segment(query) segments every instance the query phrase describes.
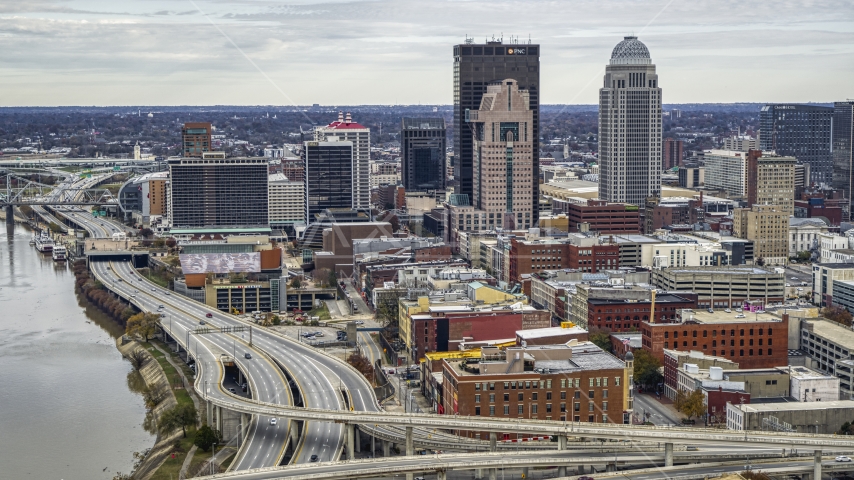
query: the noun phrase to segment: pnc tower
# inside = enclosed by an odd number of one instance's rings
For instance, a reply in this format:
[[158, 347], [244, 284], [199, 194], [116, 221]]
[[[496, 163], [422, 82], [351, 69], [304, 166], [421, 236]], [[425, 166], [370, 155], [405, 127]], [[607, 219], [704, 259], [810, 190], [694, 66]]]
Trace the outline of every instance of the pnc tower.
[[662, 144], [661, 95], [655, 66], [652, 62], [647, 47], [634, 36], [628, 36], [614, 47], [604, 78], [604, 84], [599, 97], [599, 198], [608, 202], [628, 203], [644, 207], [646, 197], [660, 197], [662, 165]]
[[[504, 44], [500, 41], [490, 41], [483, 44], [467, 43], [453, 46], [454, 68], [454, 116], [453, 121], [455, 169], [454, 175], [459, 184], [457, 193], [468, 195], [468, 200], [472, 201], [475, 186], [474, 169], [475, 154], [472, 125], [467, 122], [466, 112], [480, 109], [482, 98], [493, 83], [511, 79], [515, 81], [514, 89], [527, 91], [528, 105], [533, 117], [531, 136], [533, 157], [532, 169], [535, 174], [539, 171], [539, 105], [540, 96], [539, 45], [533, 44]], [[534, 210], [534, 218], [537, 218], [539, 191], [537, 182], [532, 189], [532, 202]]]

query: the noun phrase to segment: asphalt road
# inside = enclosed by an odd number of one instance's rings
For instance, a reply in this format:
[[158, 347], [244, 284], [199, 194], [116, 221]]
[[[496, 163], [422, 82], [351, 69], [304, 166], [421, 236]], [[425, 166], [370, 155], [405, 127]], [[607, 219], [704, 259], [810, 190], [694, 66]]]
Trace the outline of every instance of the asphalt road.
[[682, 421], [668, 409], [659, 403], [652, 394], [641, 394], [635, 393], [634, 400], [634, 404], [633, 408], [635, 413], [642, 417], [645, 413], [649, 413], [648, 420], [655, 425], [678, 425]]
[[[169, 305], [163, 312], [168, 320], [162, 323], [175, 336], [186, 338], [187, 331], [195, 329], [204, 313], [193, 312], [176, 305], [173, 300], [181, 300], [156, 286], [144, 282], [138, 275], [132, 275], [132, 267], [125, 263], [117, 263], [114, 268], [104, 263], [94, 262], [92, 268], [99, 276], [109, 282], [112, 290], [127, 297], [133, 295], [138, 304], [148, 311], [157, 311], [159, 305]], [[269, 417], [259, 417], [252, 420], [251, 431], [246, 444], [240, 451], [240, 457], [236, 458], [231, 468], [235, 470], [266, 467], [279, 465], [287, 443], [291, 422], [283, 421], [271, 426]], [[250, 390], [255, 398], [276, 403], [293, 404], [287, 382], [276, 365], [259, 355], [250, 362], [236, 355], [235, 360], [251, 386]], [[195, 336], [197, 361], [208, 367], [199, 369], [204, 378], [207, 393], [213, 395], [228, 395], [219, 387], [220, 371], [218, 359], [220, 354], [231, 354], [235, 349], [238, 340], [224, 335], [210, 335], [203, 337]], [[76, 207], [69, 207], [64, 213], [88, 230], [94, 238], [108, 237], [113, 233], [122, 231], [120, 227], [106, 220], [98, 220]], [[198, 350], [199, 346], [203, 347], [200, 354]]]
[[[197, 360], [198, 370], [202, 377], [206, 394], [214, 397], [227, 398], [229, 394], [221, 386], [222, 371], [219, 359], [222, 354], [230, 356], [236, 351], [235, 361], [246, 376], [253, 396], [259, 400], [282, 404], [292, 404], [287, 381], [273, 362], [261, 355], [253, 355], [253, 359], [244, 359], [241, 353], [248, 350], [244, 339], [222, 334], [190, 335], [189, 348]], [[198, 328], [201, 315], [173, 301], [173, 295], [168, 296], [141, 279], [139, 275], [132, 275], [130, 264], [122, 263], [93, 262], [91, 267], [102, 280], [110, 283], [109, 288], [127, 297], [132, 297], [145, 311], [156, 312], [160, 304], [166, 306], [160, 311], [166, 315], [162, 324], [173, 336], [187, 342], [187, 332]], [[235, 460], [233, 468], [237, 470], [279, 465], [287, 443], [290, 423], [285, 421], [270, 426], [270, 417], [257, 417], [252, 423], [246, 447], [241, 450], [241, 456]], [[206, 319], [209, 326], [216, 326], [215, 319]]]
[[[252, 472], [242, 472], [216, 477], [244, 480], [293, 479], [317, 478], [336, 479], [352, 478], [358, 475], [367, 476], [395, 475], [403, 473], [420, 473], [442, 470], [472, 470], [482, 468], [500, 468], [504, 470], [517, 470], [523, 466], [546, 468], [557, 466], [567, 466], [570, 471], [582, 465], [586, 470], [595, 465], [600, 472], [607, 464], [615, 462], [621, 467], [654, 468], [664, 462], [664, 452], [648, 453], [639, 452], [629, 453], [595, 453], [580, 451], [566, 450], [546, 452], [504, 452], [496, 454], [472, 454], [418, 455], [349, 462], [339, 462], [266, 469]], [[711, 462], [733, 461], [731, 452], [705, 452], [704, 456]], [[674, 463], [697, 461], [697, 452], [674, 452]], [[788, 465], [812, 465], [812, 460], [802, 458], [797, 460], [783, 459], [770, 465], [784, 467]], [[667, 478], [664, 472], [638, 474], [644, 478]], [[727, 467], [697, 465], [700, 471], [720, 469], [725, 472]], [[779, 450], [760, 454], [768, 459], [779, 455]], [[744, 470], [744, 464], [728, 467], [735, 471]]]

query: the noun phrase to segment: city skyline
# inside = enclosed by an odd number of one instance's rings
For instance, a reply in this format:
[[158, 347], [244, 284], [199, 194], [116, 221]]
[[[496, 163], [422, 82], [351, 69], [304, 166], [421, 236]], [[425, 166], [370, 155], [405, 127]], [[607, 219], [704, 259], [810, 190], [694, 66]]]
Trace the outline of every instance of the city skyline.
[[171, 105], [450, 104], [453, 95], [451, 49], [469, 37], [478, 43], [501, 36], [507, 44], [518, 34], [519, 43], [531, 42], [542, 46], [542, 104], [596, 104], [598, 82], [612, 46], [626, 35], [637, 34], [655, 53], [659, 74], [666, 78], [664, 103], [713, 103], [746, 102], [793, 103], [838, 101], [851, 96], [845, 81], [854, 69], [854, 7], [843, 2], [804, 6], [772, 1], [732, 15], [734, 5], [644, 1], [629, 5], [585, 1], [572, 3], [572, 15], [561, 15], [559, 5], [536, 2], [365, 2], [305, 1], [298, 5], [276, 5], [250, 0], [228, 2], [195, 0], [180, 5], [159, 0], [142, 2], [42, 1], [0, 5], [0, 41], [5, 46], [0, 87], [5, 93], [3, 106], [78, 105]]

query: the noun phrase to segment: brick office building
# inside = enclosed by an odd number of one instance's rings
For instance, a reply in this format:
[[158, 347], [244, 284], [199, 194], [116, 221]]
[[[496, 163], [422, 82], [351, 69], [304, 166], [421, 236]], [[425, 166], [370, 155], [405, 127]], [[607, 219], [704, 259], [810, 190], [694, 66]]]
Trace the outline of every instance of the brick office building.
[[[509, 348], [502, 352], [496, 348], [483, 348], [479, 359], [442, 359], [443, 383], [442, 398], [438, 409], [440, 414], [509, 418], [529, 418], [547, 420], [598, 423], [628, 423], [632, 407], [629, 385], [630, 372], [626, 364], [588, 341], [575, 345], [557, 345]], [[488, 432], [460, 432], [461, 435], [477, 438], [488, 438]]]
[[619, 268], [620, 248], [617, 243], [600, 243], [607, 242], [607, 238], [579, 236], [564, 240], [545, 240], [527, 241], [512, 239], [508, 260], [509, 266], [509, 278], [512, 283], [519, 283], [523, 275], [549, 270], [574, 269], [587, 273], [597, 273], [601, 270], [615, 270]]
[[778, 317], [767, 313], [749, 312], [736, 319], [737, 313], [728, 313], [722, 312], [710, 313], [695, 310], [690, 312], [683, 312], [679, 323], [656, 323], [642, 322], [641, 328], [643, 348], [651, 353], [663, 362], [665, 349], [684, 351], [698, 351], [710, 356], [719, 356], [736, 362], [744, 369], [764, 368], [787, 365], [788, 361], [788, 314]]
[[422, 358], [425, 353], [457, 350], [462, 342], [470, 341], [515, 340], [517, 331], [532, 328], [544, 328], [551, 325], [550, 312], [529, 308], [515, 311], [498, 309], [474, 312], [445, 312], [438, 308], [430, 313], [413, 315], [411, 319], [411, 339], [414, 358]]
[[[613, 332], [623, 332], [640, 329], [642, 322], [648, 322], [652, 306], [650, 301], [646, 300], [636, 301], [617, 298], [590, 298], [587, 303], [587, 322], [588, 328], [606, 328]], [[655, 319], [659, 323], [677, 322], [678, 312], [684, 309], [696, 309], [696, 300], [672, 294], [664, 294], [656, 296], [655, 305]]]
[[610, 233], [640, 233], [640, 221], [638, 206], [621, 203], [610, 203], [600, 200], [588, 199], [586, 204], [581, 204], [557, 201], [553, 210], [554, 214], [563, 213], [568, 216], [568, 232], [581, 232], [580, 226], [585, 223], [589, 225], [589, 230], [603, 234]]

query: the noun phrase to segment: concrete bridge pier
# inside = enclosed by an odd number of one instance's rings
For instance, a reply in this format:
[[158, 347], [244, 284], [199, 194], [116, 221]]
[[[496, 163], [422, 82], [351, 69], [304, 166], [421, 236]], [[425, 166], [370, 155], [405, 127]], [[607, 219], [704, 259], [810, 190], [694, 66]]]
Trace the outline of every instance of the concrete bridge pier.
[[583, 475], [585, 472], [585, 467], [582, 465], [578, 465], [577, 470], [577, 474], [579, 475]]
[[358, 427], [354, 427], [355, 433], [355, 450], [357, 453], [361, 453], [361, 436], [360, 431]]
[[349, 460], [354, 460], [355, 458], [354, 446], [355, 440], [355, 425], [349, 422], [346, 426], [346, 436], [345, 440], [346, 444], [347, 458]]
[[222, 432], [223, 428], [223, 411], [222, 407], [216, 407], [216, 429]]
[[213, 422], [213, 411], [214, 407], [211, 401], [207, 400], [206, 402], [207, 424], [212, 427], [213, 427], [214, 423]]
[[405, 429], [405, 454], [408, 456], [414, 455], [413, 431], [413, 427], [407, 426]]
[[447, 474], [445, 470], [441, 470], [437, 471], [437, 480], [447, 480]]
[[12, 225], [14, 225], [14, 215], [13, 206], [11, 205], [6, 205], [5, 208], [5, 222], [7, 226]]
[[[557, 437], [558, 443], [558, 451], [567, 450], [567, 436], [561, 435]], [[558, 466], [558, 477], [567, 477], [567, 466]]]
[[606, 472], [616, 472], [616, 463], [608, 463], [606, 466]]
[[376, 451], [375, 444], [375, 438], [372, 434], [370, 437], [371, 447], [371, 458], [374, 458], [375, 456]]
[[[413, 427], [407, 426], [405, 429], [405, 452], [406, 456], [410, 456], [414, 455], [413, 431]], [[415, 476], [411, 473], [406, 473], [406, 480], [413, 480]]]
[[[490, 452], [497, 452], [497, 432], [490, 432], [489, 436], [490, 446]], [[497, 476], [497, 468], [489, 468], [489, 480], [496, 480]]]
[[477, 480], [481, 480], [483, 477], [483, 469], [482, 469], [478, 468], [480, 469], [475, 469], [475, 479]]
[[672, 467], [673, 465], [673, 443], [665, 443], [665, 467]]
[[524, 478], [528, 478], [529, 476], [529, 467], [523, 467], [522, 472], [523, 479]]
[[291, 420], [291, 424], [289, 429], [290, 433], [290, 441], [292, 448], [296, 449], [299, 442], [299, 438], [300, 422], [295, 420]]
[[822, 450], [814, 450], [814, 469], [813, 478], [819, 480], [822, 478], [822, 463], [821, 465], [822, 457]]
[[391, 446], [391, 442], [386, 440], [382, 440], [383, 457], [387, 459], [390, 455]]
[[250, 419], [250, 415], [243, 413], [239, 413], [238, 436], [238, 440], [237, 444], [238, 448], [241, 446], [246, 435], [247, 429], [247, 425]]

